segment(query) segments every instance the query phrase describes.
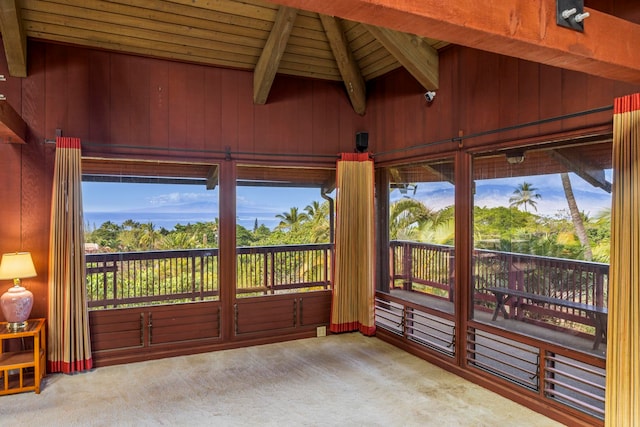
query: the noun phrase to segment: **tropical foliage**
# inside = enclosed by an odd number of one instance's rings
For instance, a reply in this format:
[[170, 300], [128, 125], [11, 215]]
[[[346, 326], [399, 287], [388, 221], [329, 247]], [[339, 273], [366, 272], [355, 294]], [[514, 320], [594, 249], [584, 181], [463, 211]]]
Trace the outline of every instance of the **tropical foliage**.
[[[576, 221], [568, 210], [558, 212], [553, 218], [530, 212], [529, 208], [536, 210], [536, 202], [542, 198], [535, 187], [525, 182], [515, 189], [509, 205], [490, 208], [475, 206], [473, 213], [473, 229], [474, 247], [478, 249], [486, 249], [544, 256], [605, 262], [609, 262], [610, 222], [610, 213], [603, 212], [594, 218], [590, 218], [581, 212], [580, 216], [588, 237], [589, 252], [581, 242], [576, 231]], [[454, 235], [453, 206], [438, 210], [432, 209], [419, 200], [402, 198], [390, 205], [390, 239], [449, 245], [453, 244]], [[593, 254], [591, 258], [587, 255], [590, 251]]]
[[[129, 252], [155, 250], [212, 248], [218, 247], [219, 221], [217, 217], [213, 221], [182, 225], [178, 224], [172, 229], [158, 228], [152, 223], [141, 223], [128, 219], [120, 225], [108, 221], [96, 228], [85, 227], [85, 242], [97, 244], [100, 252]], [[236, 225], [236, 243], [238, 247], [255, 246], [267, 246], [288, 244], [329, 243], [329, 203], [314, 201], [302, 211], [293, 206], [289, 211], [276, 215], [281, 222], [272, 230], [255, 220], [253, 229], [249, 230], [241, 225]]]

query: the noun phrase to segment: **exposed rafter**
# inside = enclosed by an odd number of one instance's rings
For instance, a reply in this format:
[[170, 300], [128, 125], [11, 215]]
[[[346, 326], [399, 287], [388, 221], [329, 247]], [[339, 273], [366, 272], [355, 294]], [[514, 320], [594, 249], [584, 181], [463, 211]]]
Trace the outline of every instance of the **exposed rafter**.
[[364, 25], [368, 30], [398, 61], [402, 65], [408, 70], [425, 89], [430, 90], [437, 89], [439, 84], [438, 56], [438, 52], [420, 37], [413, 34], [403, 33], [380, 27], [369, 25]]
[[6, 100], [0, 100], [0, 141], [7, 143], [26, 143], [27, 126], [25, 122], [22, 118], [11, 106]]
[[422, 164], [421, 166], [428, 171], [432, 173], [439, 178], [439, 180], [448, 182], [455, 185], [455, 180], [454, 167], [453, 163], [440, 163], [438, 164]]
[[352, 105], [356, 113], [363, 115], [366, 109], [366, 89], [364, 79], [350, 49], [340, 21], [334, 17], [321, 14], [319, 16], [321, 21], [344, 83], [348, 95]]
[[571, 157], [569, 157], [557, 150], [550, 150], [546, 153], [553, 159], [565, 166], [569, 171], [573, 172], [592, 185], [611, 193], [612, 189], [612, 184], [606, 180], [604, 170], [591, 166], [584, 161], [579, 156], [579, 152], [573, 151]]
[[207, 190], [214, 190], [218, 184], [219, 182], [219, 174], [218, 167], [216, 166], [211, 166], [207, 174], [206, 182], [206, 186]]
[[476, 0], [460, 0], [444, 4], [441, 0], [404, 1], [392, 0], [344, 0], [331, 2], [323, 0], [268, 0], [274, 3], [335, 16], [353, 21], [379, 26], [500, 54], [631, 83], [640, 83], [640, 50], [636, 47], [640, 36], [640, 25], [590, 8], [584, 8], [590, 14], [583, 34], [556, 25], [556, 0], [529, 1], [505, 0], [491, 2], [491, 7], [484, 7]]
[[20, 8], [17, 0], [0, 0], [0, 27], [10, 75], [17, 77], [27, 77], [27, 52], [26, 34], [23, 30]]
[[254, 103], [259, 104], [265, 104], [267, 100], [269, 93], [283, 54], [287, 45], [297, 14], [297, 10], [286, 7], [280, 7], [277, 13], [276, 18], [269, 36], [263, 49], [254, 71]]

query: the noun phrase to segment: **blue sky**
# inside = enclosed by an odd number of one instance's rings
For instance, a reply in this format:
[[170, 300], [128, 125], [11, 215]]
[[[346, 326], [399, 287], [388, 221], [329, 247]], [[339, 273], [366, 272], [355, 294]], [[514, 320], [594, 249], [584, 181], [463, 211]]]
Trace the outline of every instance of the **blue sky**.
[[[129, 218], [143, 223], [151, 222], [160, 227], [171, 229], [177, 222], [181, 224], [212, 221], [219, 215], [219, 189], [210, 191], [201, 185], [133, 184], [83, 182], [83, 198], [85, 222], [99, 227], [106, 219], [119, 223]], [[319, 189], [298, 188], [237, 187], [237, 219], [239, 224], [251, 229], [256, 219], [270, 228], [275, 227], [279, 221], [274, 215], [289, 211], [291, 207], [298, 207], [301, 211], [314, 200], [322, 202]], [[484, 207], [509, 206], [508, 201], [517, 185], [525, 181], [534, 185], [543, 197], [537, 201], [538, 215], [554, 216], [567, 208], [559, 174], [529, 177], [507, 178], [482, 180], [476, 183], [475, 205]], [[571, 173], [571, 182], [580, 210], [594, 216], [610, 205], [610, 195], [598, 188], [594, 187]], [[454, 203], [454, 186], [448, 183], [419, 183], [415, 193], [410, 192], [410, 196], [423, 202], [432, 209], [440, 209]], [[391, 194], [392, 202], [404, 196], [394, 189]], [[611, 182], [611, 171], [607, 171], [607, 179]]]
[[[208, 190], [201, 185], [136, 184], [83, 182], [83, 199], [85, 222], [98, 226], [107, 219], [119, 223], [127, 219], [133, 219], [140, 222], [150, 221], [159, 226], [170, 228], [177, 222], [184, 224], [188, 222], [213, 221], [219, 214], [219, 189]], [[289, 211], [291, 207], [297, 207], [301, 211], [314, 200], [323, 201], [319, 189], [299, 188], [237, 187], [237, 217], [238, 223], [248, 228], [252, 228], [256, 219], [260, 223], [272, 228], [279, 222], [274, 216]]]

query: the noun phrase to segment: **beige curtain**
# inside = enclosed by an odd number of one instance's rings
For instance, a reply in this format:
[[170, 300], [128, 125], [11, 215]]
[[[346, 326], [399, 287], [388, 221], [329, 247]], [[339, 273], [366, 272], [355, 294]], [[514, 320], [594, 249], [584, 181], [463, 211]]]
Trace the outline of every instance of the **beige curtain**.
[[84, 245], [81, 186], [81, 159], [80, 140], [76, 138], [60, 137], [56, 139], [56, 150], [52, 198], [49, 267], [48, 354], [48, 367], [50, 372], [72, 373], [92, 369], [92, 360], [86, 299]]
[[640, 93], [616, 99], [614, 104], [613, 163], [613, 196], [611, 218], [610, 282], [609, 286], [608, 315], [606, 395], [605, 412], [605, 425], [610, 427], [633, 426], [640, 426]]
[[345, 153], [337, 163], [336, 181], [337, 193], [337, 204], [335, 247], [335, 264], [330, 331], [335, 332], [359, 331], [366, 335], [373, 335], [375, 331], [374, 307], [375, 289], [374, 277], [375, 271], [374, 201], [374, 173], [373, 162], [367, 153]]

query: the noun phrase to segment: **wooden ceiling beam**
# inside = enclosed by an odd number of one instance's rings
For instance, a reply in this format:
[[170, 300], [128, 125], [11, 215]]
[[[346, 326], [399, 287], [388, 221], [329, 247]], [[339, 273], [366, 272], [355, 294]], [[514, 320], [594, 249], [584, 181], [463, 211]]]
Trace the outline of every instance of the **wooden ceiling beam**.
[[344, 0], [331, 2], [323, 0], [269, 0], [270, 2], [396, 30], [508, 56], [630, 83], [640, 84], [640, 50], [636, 47], [640, 36], [640, 25], [588, 8], [584, 9], [591, 14], [584, 22], [584, 33], [556, 25], [556, 0], [525, 1], [519, 0], [507, 0], [495, 1], [486, 6], [476, 0], [461, 0], [446, 3], [439, 0], [404, 1], [390, 0]]
[[341, 22], [335, 17], [319, 14], [319, 16], [344, 83], [348, 95], [355, 112], [363, 116], [366, 109], [366, 88], [364, 79], [348, 44]]
[[219, 183], [219, 171], [217, 165], [212, 165], [214, 166], [211, 166], [208, 172], [206, 182], [206, 189], [209, 190], [214, 190]]
[[26, 143], [27, 125], [20, 115], [16, 112], [6, 100], [0, 100], [0, 141], [7, 143], [18, 143], [22, 144]]
[[367, 29], [398, 61], [425, 89], [430, 90], [438, 89], [439, 81], [439, 60], [437, 51], [420, 37], [413, 34], [400, 32], [372, 25], [363, 24]]
[[20, 7], [17, 0], [0, 0], [0, 30], [2, 37], [6, 58], [10, 75], [16, 77], [27, 77], [27, 51], [26, 34], [23, 29]]
[[454, 167], [453, 163], [444, 163], [440, 164], [422, 164], [421, 166], [428, 171], [434, 175], [439, 178], [440, 181], [445, 181], [455, 185], [455, 178]]
[[546, 152], [550, 157], [567, 168], [569, 171], [573, 172], [590, 184], [604, 190], [608, 193], [612, 193], [612, 184], [606, 180], [604, 170], [592, 166], [588, 164], [579, 157], [578, 151], [572, 149], [572, 155], [570, 157], [557, 150], [553, 149]]
[[254, 70], [254, 104], [262, 104], [266, 103], [270, 90], [282, 57], [287, 45], [297, 14], [297, 9], [281, 6], [278, 11], [271, 31]]

